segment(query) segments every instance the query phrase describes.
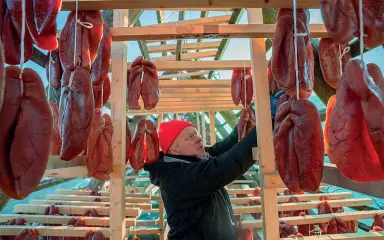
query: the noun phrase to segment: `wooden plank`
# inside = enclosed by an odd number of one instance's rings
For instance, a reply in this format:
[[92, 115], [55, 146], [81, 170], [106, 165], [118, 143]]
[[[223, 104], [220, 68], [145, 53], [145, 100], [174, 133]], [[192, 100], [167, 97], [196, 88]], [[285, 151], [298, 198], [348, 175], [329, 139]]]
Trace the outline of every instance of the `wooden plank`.
[[[225, 190], [229, 193], [227, 194], [253, 194], [254, 188], [239, 189], [228, 188]], [[277, 193], [283, 193], [288, 188], [277, 188]], [[325, 186], [320, 186], [319, 191], [321, 191], [325, 189]], [[257, 174], [255, 173], [257, 172], [253, 173], [251, 174]]]
[[[348, 212], [328, 214], [312, 215], [308, 215], [304, 217], [299, 216], [297, 217], [289, 217], [279, 218], [279, 220], [285, 221], [291, 225], [300, 225], [313, 224], [326, 223], [334, 218], [338, 218], [344, 221], [349, 221], [356, 220], [354, 221], [365, 219], [373, 219], [377, 214], [384, 213], [383, 210], [377, 210], [372, 211], [368, 211]], [[242, 222], [242, 229], [261, 229], [263, 226], [262, 220], [247, 220]]]
[[80, 166], [85, 166], [86, 164], [86, 157], [84, 156], [76, 156], [76, 157], [69, 161], [65, 161], [60, 159], [60, 156], [56, 155], [50, 155], [46, 169], [54, 169], [71, 167]]
[[[101, 200], [103, 202], [108, 202], [110, 201], [110, 197], [108, 196], [93, 196], [65, 195], [52, 194], [48, 194], [46, 197], [47, 200], [67, 200], [86, 201], [93, 201], [97, 198]], [[132, 203], [148, 203], [150, 199], [151, 198], [135, 197], [125, 197], [125, 199], [123, 194], [123, 198], [122, 203], [125, 202]], [[112, 199], [113, 197], [113, 192], [112, 194]], [[122, 204], [123, 206], [124, 209], [124, 205]]]
[[[182, 41], [180, 38], [178, 41], [177, 39], [175, 59], [176, 61], [180, 61], [181, 60], [182, 46]], [[185, 12], [186, 11], [179, 11], [179, 22], [176, 23], [177, 26], [181, 20], [184, 20]]]
[[[161, 93], [184, 93], [229, 93], [230, 95], [231, 89], [229, 88], [215, 88], [217, 87], [210, 88], [206, 88], [192, 87], [190, 88], [165, 88], [161, 89]], [[218, 80], [212, 80], [215, 81], [220, 81]], [[161, 95], [160, 98], [161, 100]]]
[[329, 184], [343, 188], [362, 193], [379, 198], [384, 198], [384, 181], [379, 182], [367, 183], [359, 183], [351, 180], [343, 176], [334, 164], [324, 163], [323, 174], [322, 181]]
[[[277, 197], [277, 192], [276, 188], [266, 189], [264, 183], [264, 174], [276, 174], [276, 169], [273, 145], [271, 113], [270, 114], [269, 89], [267, 71], [266, 52], [264, 38], [259, 38], [250, 40], [251, 57], [253, 77], [254, 102], [257, 107], [255, 110], [256, 116], [257, 139], [260, 156], [259, 165], [260, 163], [261, 193], [261, 197], [263, 225], [263, 235], [264, 239], [279, 239], [279, 231]], [[262, 24], [263, 22], [262, 9], [248, 9], [248, 23], [253, 24]]]
[[[55, 205], [59, 204], [66, 205], [87, 206], [108, 206], [111, 204], [108, 202], [97, 202], [77, 201], [57, 200], [32, 200], [28, 203], [38, 205], [44, 205], [48, 204], [51, 205]], [[139, 208], [143, 210], [150, 210], [152, 209], [151, 204], [147, 203], [129, 203], [125, 202], [125, 207], [135, 207]]]
[[[316, 209], [322, 201], [313, 201], [309, 202], [305, 202], [287, 203], [279, 203], [277, 206], [278, 211], [294, 211], [303, 210]], [[352, 199], [332, 200], [328, 200], [329, 205], [334, 208], [335, 207], [347, 207], [362, 206], [369, 205], [373, 204], [373, 200], [370, 198], [360, 198], [358, 199]], [[234, 214], [255, 213], [262, 213], [262, 206], [258, 205], [259, 206], [237, 206], [233, 207]]]
[[199, 97], [201, 98], [197, 97], [181, 98], [161, 98], [160, 101], [163, 102], [180, 102], [184, 101], [189, 102], [195, 102], [204, 101], [208, 102], [213, 101], [230, 101], [233, 99], [229, 96], [230, 97], [216, 97], [213, 96], [209, 97], [205, 97], [207, 98]]
[[[59, 214], [66, 214], [85, 215], [83, 214], [89, 209], [93, 209], [97, 211], [98, 216], [109, 216], [110, 212], [110, 207], [103, 207], [81, 206], [61, 205], [57, 205], [56, 208]], [[13, 212], [18, 213], [44, 214], [45, 210], [45, 208], [51, 206], [49, 205], [43, 205], [23, 204], [19, 204], [14, 206]], [[122, 215], [124, 216], [124, 221], [126, 217], [136, 217], [140, 216], [141, 212], [141, 208], [125, 208], [124, 206]], [[124, 215], [125, 212], [125, 217]]]
[[[121, 240], [125, 239], [126, 231], [124, 211], [125, 207], [125, 200], [124, 196], [125, 188], [125, 178], [126, 140], [126, 112], [127, 106], [126, 101], [121, 101], [121, 99], [126, 99], [127, 79], [127, 67], [126, 63], [128, 58], [127, 53], [127, 49], [128, 43], [124, 41], [112, 44], [111, 60], [113, 64], [111, 67], [112, 71], [111, 102], [111, 113], [112, 123], [114, 127], [114, 132], [112, 137], [113, 155], [113, 170], [110, 176], [110, 190], [111, 194], [110, 203], [110, 218], [111, 240]], [[128, 27], [128, 10], [113, 10], [113, 27]], [[95, 6], [98, 3], [92, 2]], [[104, 8], [108, 10], [112, 8]]]
[[[211, 11], [211, 9], [246, 8], [292, 8], [293, 5], [292, 1], [283, 1], [275, 0], [277, 1], [254, 0], [227, 0], [215, 1], [215, 2], [203, 0], [187, 1], [169, 0], [165, 1], [161, 0], [149, 0], [145, 1], [129, 0], [78, 0], [78, 10], [92, 10], [115, 9], [136, 9], [159, 10], [159, 9], [166, 10], [172, 9], [175, 10], [186, 10], [195, 9]], [[297, 0], [297, 8], [320, 8], [320, 2], [316, 0]], [[76, 0], [63, 0], [62, 5], [62, 10], [76, 10]]]
[[211, 145], [214, 145], [216, 142], [216, 134], [215, 127], [216, 129], [215, 124], [215, 113], [216, 112], [212, 111], [210, 113], [209, 111], [210, 125], [210, 135]]
[[214, 97], [231, 97], [231, 94], [229, 93], [215, 93], [214, 95], [211, 93], [203, 93], [199, 92], [195, 93], [181, 92], [179, 93], [162, 93], [160, 98], [168, 99], [169, 98], [202, 98], [206, 99]]
[[[153, 63], [156, 67], [158, 71], [172, 71], [201, 70], [225, 70], [244, 69], [244, 67], [249, 68], [251, 67], [251, 62], [248, 60], [214, 60], [212, 61], [169, 61], [155, 62]], [[132, 63], [128, 63], [127, 67], [130, 69]], [[114, 63], [113, 62], [112, 67]]]
[[161, 114], [180, 113], [190, 113], [204, 111], [204, 112], [215, 111], [224, 111], [241, 110], [242, 108], [237, 106], [235, 107], [227, 107], [223, 106], [219, 107], [214, 107], [208, 106], [206, 107], [205, 107], [189, 109], [181, 108], [183, 109], [177, 108], [160, 109], [144, 110], [145, 109], [139, 110], [130, 110], [129, 109], [128, 114], [138, 115], [144, 115]]
[[[188, 43], [184, 43], [183, 45], [183, 49], [186, 50], [194, 50], [211, 49], [215, 49], [219, 47], [220, 43], [220, 41], [216, 41], [214, 42], [208, 42]], [[149, 53], [162, 52], [175, 52], [176, 50], [176, 44], [168, 44], [166, 45], [152, 46], [148, 46], [148, 49]]]
[[[336, 234], [329, 234], [317, 236], [313, 236], [302, 238], [299, 239], [312, 240], [346, 240], [344, 239], [351, 240], [371, 239], [383, 239], [384, 237], [384, 232], [360, 232], [356, 233]], [[292, 240], [292, 238], [281, 238], [281, 240], [288, 239]]]
[[[85, 225], [90, 226], [98, 226], [102, 227], [105, 226], [109, 226], [110, 222], [110, 217], [88, 217], [80, 216], [82, 217], [70, 216], [59, 216], [55, 215], [53, 216], [41, 215], [19, 214], [0, 214], [0, 223], [6, 223], [10, 220], [17, 218], [22, 218], [28, 223], [33, 223], [54, 224], [58, 224], [67, 225], [69, 220], [72, 218], [77, 219], [81, 218], [85, 223]], [[136, 226], [136, 218], [125, 218], [126, 226]]]
[[[216, 51], [205, 51], [201, 52], [196, 52], [181, 54], [181, 60], [190, 60], [195, 59], [206, 58], [211, 57], [216, 55]], [[168, 56], [158, 57], [150, 59], [154, 62], [157, 61], [177, 61], [176, 58], [177, 55], [170, 55]]]
[[159, 76], [159, 80], [167, 79], [178, 78], [189, 77], [202, 76], [209, 73], [208, 71], [200, 71], [196, 72], [183, 73], [177, 74], [172, 74]]
[[[85, 190], [77, 190], [61, 189], [57, 189], [56, 192], [56, 194], [63, 195], [81, 195], [90, 196], [90, 193], [92, 192]], [[151, 198], [151, 195], [146, 193], [124, 193], [125, 197], [142, 198]], [[109, 192], [105, 191], [99, 191], [98, 193], [102, 196], [109, 196], [110, 194]]]
[[[188, 108], [200, 107], [205, 106], [223, 106], [221, 105], [228, 106], [235, 106], [233, 102], [229, 100], [230, 101], [216, 101], [212, 100], [214, 101], [202, 101], [198, 102], [194, 101], [176, 102], [165, 102], [159, 101], [155, 109], [159, 109], [169, 107], [178, 107], [182, 106]], [[144, 105], [142, 101], [139, 101], [139, 105], [141, 106], [145, 106]], [[148, 177], [147, 180], [149, 180]]]
[[79, 166], [75, 167], [71, 167], [54, 169], [50, 169], [45, 171], [43, 177], [48, 178], [65, 178], [63, 179], [71, 178], [85, 178], [89, 177], [89, 174], [86, 166]]
[[[340, 200], [349, 198], [353, 198], [353, 194], [348, 192], [343, 192], [339, 193], [325, 193], [313, 194], [297, 195], [293, 195], [277, 196], [277, 202], [282, 203], [287, 203], [291, 197], [296, 197], [300, 203], [301, 202], [302, 202], [314, 200], [318, 200], [322, 197], [328, 197], [328, 199], [333, 200]], [[242, 197], [240, 198], [232, 198], [230, 199], [232, 204], [244, 204], [248, 203], [250, 199], [261, 201], [261, 197]]]
[[195, 25], [214, 24], [220, 24], [228, 22], [230, 18], [230, 15], [225, 15], [221, 16], [216, 16], [205, 18], [201, 18], [185, 20], [179, 20], [174, 22], [160, 23], [161, 24], [147, 25], [148, 26], [154, 27], [161, 26], [176, 26]]
[[[150, 43], [152, 39], [158, 41], [165, 40], [188, 39], [217, 39], [226, 38], [224, 39], [233, 38], [273, 38], [276, 28], [276, 24], [241, 24], [219, 25], [211, 24], [213, 25], [193, 25], [171, 26], [156, 26], [134, 27], [117, 27], [111, 28], [111, 32], [113, 41], [123, 41], [146, 40]], [[329, 37], [328, 32], [323, 24], [309, 24], [309, 31], [310, 38], [325, 38]]]
[[[18, 226], [10, 225], [4, 226], [3, 224], [0, 228], [0, 236], [17, 236], [21, 230], [26, 229], [24, 228], [32, 229], [36, 230], [39, 236], [51, 236], [56, 237], [54, 236], [77, 237], [84, 237], [88, 231], [93, 231], [97, 230], [103, 234], [104, 238], [110, 238], [113, 236], [113, 232], [111, 228], [105, 228], [99, 227], [96, 229], [93, 227], [73, 227], [73, 228], [66, 226]], [[159, 228], [141, 228], [137, 229], [130, 229], [124, 230], [124, 235], [128, 236], [129, 235], [140, 235], [155, 234], [159, 233]]]

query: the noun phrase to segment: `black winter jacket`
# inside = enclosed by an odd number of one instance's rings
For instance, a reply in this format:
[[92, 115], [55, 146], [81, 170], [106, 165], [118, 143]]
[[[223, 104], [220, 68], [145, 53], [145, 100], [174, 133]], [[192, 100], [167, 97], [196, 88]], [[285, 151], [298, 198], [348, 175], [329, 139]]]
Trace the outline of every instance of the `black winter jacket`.
[[225, 240], [237, 240], [235, 219], [228, 194], [224, 188], [228, 184], [244, 174], [254, 163], [252, 156], [252, 147], [257, 146], [256, 141], [256, 132], [255, 128], [246, 136], [242, 140], [238, 142], [237, 126], [233, 131], [224, 141], [216, 143], [214, 146], [205, 148], [210, 155], [209, 160], [202, 160], [196, 157], [164, 155], [161, 152], [160, 161], [150, 165], [145, 165], [144, 169], [149, 172], [151, 183], [160, 187], [161, 192], [167, 214], [167, 221], [170, 227], [168, 235], [168, 240], [212, 240], [216, 239]]

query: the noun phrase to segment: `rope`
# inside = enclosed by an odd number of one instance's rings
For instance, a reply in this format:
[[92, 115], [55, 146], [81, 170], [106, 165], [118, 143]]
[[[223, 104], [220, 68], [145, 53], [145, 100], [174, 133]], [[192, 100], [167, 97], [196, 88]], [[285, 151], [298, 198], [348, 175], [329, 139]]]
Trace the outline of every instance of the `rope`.
[[307, 36], [307, 33], [297, 33], [297, 19], [296, 4], [296, 0], [293, 0], [293, 11], [294, 29], [294, 45], [295, 55], [294, 53], [295, 59], [295, 66], [296, 84], [296, 97], [298, 101], [299, 99], [299, 91], [300, 85], [298, 73], [298, 62], [297, 37], [300, 36]]
[[343, 72], [342, 67], [342, 59], [346, 53], [348, 53], [350, 50], [351, 49], [350, 46], [345, 47], [343, 50], [343, 52], [341, 52], [341, 46], [339, 43], [339, 52], [340, 56], [339, 56], [340, 72], [340, 76], [341, 76]]
[[93, 26], [94, 25], [88, 22], [81, 22], [78, 18], [78, 0], [76, 0], [76, 5], [75, 20], [76, 18], [75, 25], [75, 29], [74, 40], [75, 38], [74, 47], [74, 51], [73, 64], [75, 68], [76, 62], [76, 58], [77, 38], [77, 24], [79, 24], [86, 28], [91, 29]]
[[[24, 52], [24, 47], [25, 33], [26, 15], [26, 10], [25, 1], [27, 0], [22, 0], [22, 21], [21, 38], [21, 44], [20, 46], [21, 50], [20, 63], [20, 67], [21, 71], [20, 72], [19, 77], [20, 81], [22, 79], [24, 63], [25, 59]], [[20, 85], [23, 86], [23, 84]]]

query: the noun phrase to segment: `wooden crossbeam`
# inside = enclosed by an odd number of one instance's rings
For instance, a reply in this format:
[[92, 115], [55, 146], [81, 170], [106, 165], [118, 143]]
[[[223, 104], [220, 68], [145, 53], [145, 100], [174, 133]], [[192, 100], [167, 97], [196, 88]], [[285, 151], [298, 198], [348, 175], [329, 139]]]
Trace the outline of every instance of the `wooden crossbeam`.
[[208, 71], [200, 71], [196, 72], [183, 73], [177, 74], [172, 74], [159, 76], [159, 80], [168, 79], [176, 78], [189, 77], [202, 76], [209, 73]]
[[[93, 227], [73, 227], [73, 228], [66, 226], [13, 226], [15, 225], [8, 226], [2, 225], [0, 228], [0, 236], [17, 236], [20, 232], [22, 230], [26, 228], [31, 230], [32, 228], [36, 230], [39, 236], [55, 236], [76, 237], [85, 237], [86, 233], [91, 230], [93, 231], [97, 230]], [[141, 228], [137, 229], [126, 229], [126, 236], [131, 235], [139, 235], [156, 234], [160, 233], [160, 228]], [[106, 228], [98, 227], [97, 231], [101, 232], [105, 238], [111, 238], [111, 228]]]
[[229, 93], [215, 93], [214, 95], [211, 93], [203, 93], [199, 92], [195, 93], [183, 92], [179, 92], [181, 93], [162, 93], [160, 97], [160, 99], [173, 98], [203, 98], [222, 97], [231, 97], [231, 94]]
[[139, 115], [145, 115], [160, 114], [179, 113], [189, 113], [200, 112], [219, 111], [224, 111], [222, 112], [236, 110], [241, 110], [242, 108], [238, 106], [234, 107], [227, 107], [223, 106], [219, 107], [206, 106], [206, 107], [187, 109], [184, 108], [180, 109], [171, 108], [167, 109], [161, 109], [143, 110], [145, 109], [137, 110], [131, 110], [127, 111], [128, 114]]
[[181, 98], [183, 97], [177, 98], [179, 97], [173, 98], [163, 98], [163, 97], [159, 100], [162, 102], [199, 102], [204, 101], [208, 102], [215, 101], [232, 101], [232, 100], [231, 96], [222, 97], [218, 97], [210, 96], [212, 97], [207, 96], [209, 97], [191, 97]]
[[[80, 201], [76, 201], [56, 200], [32, 200], [28, 203], [36, 205], [45, 205], [47, 204], [52, 205], [56, 205], [60, 204], [65, 205], [87, 206], [93, 206], [91, 207], [97, 206], [101, 206], [101, 207], [105, 206], [109, 206], [111, 204], [108, 202], [94, 202]], [[139, 208], [143, 210], [150, 210], [152, 209], [152, 205], [148, 203], [125, 203], [125, 207], [134, 207]]]
[[[168, 9], [179, 10], [185, 10], [196, 9], [210, 11], [219, 9], [238, 8], [292, 8], [293, 5], [292, 1], [276, 1], [254, 0], [227, 0], [215, 1], [215, 2], [203, 0], [187, 1], [169, 0], [165, 1], [161, 0], [149, 0], [145, 1], [129, 0], [123, 0], [125, 1], [117, 0], [78, 0], [78, 10], [92, 10], [115, 9], [138, 9], [157, 10], [161, 9], [164, 10]], [[297, 2], [297, 8], [320, 8], [320, 2], [317, 0], [302, 0]], [[76, 10], [76, 0], [62, 0], [62, 10]]]
[[[326, 223], [330, 221], [334, 218], [338, 218], [344, 221], [349, 221], [367, 219], [373, 219], [377, 214], [384, 213], [384, 210], [374, 210], [372, 211], [366, 211], [348, 212], [328, 214], [312, 215], [308, 215], [304, 217], [299, 216], [295, 217], [286, 217], [279, 219], [285, 221], [291, 225], [300, 225], [313, 224]], [[247, 220], [242, 222], [242, 229], [255, 229], [253, 228], [259, 229], [263, 227], [262, 220]]]
[[[200, 70], [227, 70], [242, 69], [251, 67], [249, 60], [215, 60], [211, 61], [167, 61], [155, 62], [153, 63], [156, 67], [158, 71], [171, 71]], [[130, 69], [132, 63], [128, 63], [127, 67]]]
[[[184, 43], [183, 46], [183, 50], [194, 50], [211, 49], [215, 49], [219, 47], [220, 45], [220, 41], [217, 41], [213, 42], [208, 42], [188, 43]], [[162, 52], [175, 52], [176, 50], [176, 44], [168, 44], [166, 45], [152, 46], [148, 46], [148, 51], [149, 53]]]
[[77, 156], [70, 161], [65, 161], [60, 159], [60, 156], [51, 155], [49, 158], [46, 169], [52, 169], [65, 168], [69, 167], [82, 166], [86, 165], [86, 156]]
[[[185, 60], [198, 59], [203, 58], [212, 57], [216, 55], [216, 51], [205, 51], [201, 52], [198, 52], [181, 54], [181, 60]], [[158, 61], [176, 61], [176, 55], [169, 55], [171, 56], [166, 56], [153, 58], [151, 59], [153, 62]]]
[[160, 80], [160, 88], [230, 88], [231, 86], [231, 80], [208, 80], [198, 79], [195, 79], [191, 80]]
[[[309, 202], [305, 202], [287, 203], [278, 203], [278, 211], [287, 211], [306, 210], [313, 209], [317, 208], [322, 201], [313, 201]], [[335, 207], [347, 207], [362, 206], [369, 205], [373, 204], [373, 200], [370, 198], [360, 198], [358, 199], [351, 199], [331, 200], [327, 200], [330, 206], [334, 208]], [[262, 205], [256, 206], [237, 206], [233, 207], [234, 214], [257, 213], [262, 213]]]
[[[155, 109], [159, 109], [169, 107], [176, 107], [174, 108], [181, 107], [187, 107], [185, 108], [194, 107], [202, 107], [206, 105], [213, 106], [221, 106], [219, 105], [228, 106], [235, 106], [232, 100], [224, 101], [218, 101], [212, 100], [214, 101], [202, 101], [198, 102], [194, 101], [170, 102], [159, 102]], [[139, 101], [139, 105], [143, 107], [144, 107], [144, 105], [142, 101]]]
[[[56, 208], [59, 214], [68, 214], [83, 215], [87, 209], [93, 209], [97, 211], [98, 216], [109, 216], [110, 212], [110, 207], [103, 207], [83, 206], [61, 205], [57, 205]], [[14, 206], [14, 210], [13, 208], [14, 213], [25, 213], [40, 214], [44, 214], [45, 212], [45, 208], [50, 207], [50, 205], [45, 205], [23, 204], [19, 204]], [[128, 217], [136, 217], [140, 216], [141, 212], [141, 208], [125, 208], [125, 216]]]
[[[101, 200], [100, 201], [104, 202], [108, 202], [110, 201], [110, 197], [108, 196], [91, 196], [71, 195], [66, 195], [52, 194], [48, 194], [46, 197], [47, 200], [67, 200], [86, 201], [93, 201], [97, 198]], [[151, 198], [146, 198], [140, 197], [142, 198], [134, 197], [125, 197], [125, 202], [132, 203], [148, 203], [150, 199]]]
[[[230, 194], [253, 194], [254, 188], [251, 188], [247, 189], [226, 189], [229, 195]], [[286, 190], [288, 189], [286, 188], [277, 188], [277, 193], [282, 193]], [[324, 186], [320, 186], [319, 189], [319, 191], [321, 191], [326, 187]]]
[[[238, 109], [242, 107], [236, 106], [234, 105], [232, 101], [230, 104], [223, 103], [219, 102], [221, 103], [214, 104], [207, 106], [206, 105], [208, 104], [199, 103], [193, 104], [195, 105], [183, 105], [185, 104], [179, 105], [173, 105], [169, 106], [165, 105], [160, 105], [156, 106], [153, 110], [162, 111], [169, 111], [171, 112], [177, 110], [183, 111], [183, 110], [187, 111], [188, 110], [193, 109], [201, 111], [205, 109], [212, 108], [210, 109], [220, 108], [224, 108], [231, 109], [229, 108]], [[145, 106], [141, 105], [141, 109], [144, 109], [144, 107]], [[136, 111], [136, 110], [132, 111], [129, 111], [130, 113]], [[140, 106], [140, 101], [139, 104]]]
[[49, 169], [45, 171], [43, 177], [48, 178], [85, 178], [89, 177], [89, 174], [86, 166], [75, 166], [77, 167], [72, 167], [53, 169]]
[[[160, 90], [161, 94], [166, 93], [229, 93], [230, 95], [231, 90], [229, 87], [223, 88], [214, 88], [216, 87], [210, 88], [204, 88], [194, 87], [190, 87], [188, 88], [163, 88]], [[160, 98], [161, 100], [161, 95]], [[215, 81], [214, 79], [213, 81]]]
[[[57, 189], [56, 192], [56, 194], [63, 195], [74, 195], [89, 196], [90, 194], [90, 192], [85, 190], [75, 190], [61, 189]], [[147, 193], [125, 193], [125, 197], [141, 198], [145, 198], [150, 199], [151, 197], [151, 195]], [[102, 196], [109, 196], [110, 193], [105, 191], [99, 191], [98, 193]], [[130, 177], [132, 176], [128, 176], [126, 177]]]
[[[196, 25], [174, 26], [160, 26], [130, 27], [119, 27], [111, 28], [111, 32], [113, 41], [154, 40], [158, 41], [165, 40], [190, 39], [203, 39], [207, 38], [211, 39], [216, 38], [218, 39], [223, 38], [273, 38], [276, 28], [276, 24], [232, 24], [228, 25]], [[309, 33], [311, 38], [325, 38], [329, 37], [328, 32], [323, 24], [309, 24]]]
[[[110, 217], [90, 217], [62, 216], [58, 216], [54, 215], [54, 216], [41, 215], [19, 214], [0, 214], [0, 223], [6, 223], [10, 220], [17, 218], [24, 219], [27, 223], [31, 223], [54, 224], [58, 224], [67, 225], [69, 220], [72, 218], [76, 219], [80, 218], [84, 221], [86, 226], [109, 226], [110, 222]], [[126, 226], [136, 226], [136, 218], [126, 218]]]
[[146, 25], [149, 26], [155, 26], [153, 27], [162, 26], [179, 26], [192, 25], [211, 24], [219, 24], [228, 22], [230, 19], [230, 15], [225, 15], [223, 16], [217, 16], [205, 18], [201, 18], [186, 20], [181, 20], [173, 22], [162, 23], [151, 25]]
[[[375, 239], [383, 239], [384, 237], [384, 232], [357, 232], [359, 233], [355, 233], [335, 234], [329, 234], [318, 236], [311, 236], [303, 238], [299, 238], [301, 239], [310, 240], [350, 240]], [[292, 238], [280, 238], [280, 240], [285, 240], [292, 240]]]
[[[309, 201], [314, 200], [319, 200], [321, 196], [322, 197], [326, 197], [331, 200], [338, 200], [342, 199], [351, 198], [353, 197], [353, 194], [349, 192], [346, 192], [342, 193], [322, 193], [314, 194], [296, 195], [292, 195], [278, 196], [277, 198], [278, 202], [283, 203], [287, 203], [290, 199], [291, 197], [295, 197], [301, 202]], [[261, 197], [244, 197], [240, 198], [231, 198], [231, 203], [234, 204], [247, 204], [251, 199], [261, 201]]]

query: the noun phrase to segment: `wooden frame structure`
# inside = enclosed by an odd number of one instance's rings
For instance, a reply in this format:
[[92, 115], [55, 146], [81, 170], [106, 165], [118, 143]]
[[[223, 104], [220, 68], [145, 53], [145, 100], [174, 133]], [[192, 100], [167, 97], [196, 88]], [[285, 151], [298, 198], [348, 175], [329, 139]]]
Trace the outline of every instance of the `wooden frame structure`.
[[[252, 213], [262, 213], [262, 219], [247, 219], [242, 221], [242, 229], [252, 229], [262, 239], [279, 239], [279, 211], [289, 211], [305, 209], [310, 210], [317, 207], [319, 196], [327, 196], [331, 205], [335, 207], [351, 207], [371, 205], [372, 199], [354, 199], [351, 192], [298, 195], [299, 203], [287, 203], [289, 197], [277, 195], [286, 189], [276, 171], [273, 148], [267, 73], [266, 49], [264, 39], [273, 37], [275, 24], [263, 24], [262, 8], [279, 8], [292, 7], [292, 1], [280, 0], [225, 0], [213, 2], [204, 0], [186, 1], [168, 0], [164, 1], [156, 0], [141, 1], [133, 0], [79, 0], [79, 10], [92, 10], [113, 9], [113, 27], [112, 67], [111, 115], [115, 130], [112, 142], [114, 159], [109, 192], [102, 192], [99, 197], [87, 196], [88, 192], [59, 190], [55, 195], [48, 196], [46, 200], [32, 200], [29, 204], [16, 206], [14, 210], [16, 214], [0, 215], [0, 222], [5, 222], [15, 217], [20, 217], [29, 222], [36, 222], [48, 224], [66, 224], [70, 216], [42, 216], [45, 207], [55, 203], [60, 213], [81, 215], [88, 208], [95, 208], [101, 217], [82, 217], [88, 225], [94, 226], [111, 240], [121, 240], [129, 235], [152, 234], [159, 234], [160, 239], [164, 239], [164, 206], [160, 197], [149, 193], [125, 193], [125, 168], [125, 147], [126, 117], [127, 113], [138, 115], [160, 114], [158, 121], [162, 120], [163, 113], [209, 112], [211, 144], [216, 142], [214, 112], [241, 109], [233, 104], [230, 97], [230, 80], [216, 80], [199, 79], [180, 81], [160, 80], [161, 95], [158, 107], [149, 111], [143, 110], [129, 111], [126, 104], [127, 74], [130, 64], [127, 60], [128, 41], [139, 40], [152, 41], [215, 38], [219, 39], [232, 38], [250, 38], [251, 60], [243, 61], [186, 61], [212, 56], [217, 52], [198, 52], [193, 55], [180, 54], [180, 43], [171, 45], [162, 45], [148, 48], [149, 52], [177, 51], [172, 57], [163, 56], [154, 62], [159, 71], [170, 71], [179, 70], [196, 71], [183, 76], [201, 76], [213, 70], [227, 70], [249, 68], [253, 70], [254, 100], [256, 111], [258, 148], [254, 150], [254, 158], [260, 166], [260, 177], [261, 197], [252, 198], [260, 200], [262, 206], [238, 206], [248, 202], [251, 197], [235, 198], [231, 199], [236, 214], [248, 215]], [[163, 9], [208, 11], [234, 8], [248, 8], [248, 24], [221, 25], [229, 21], [229, 17], [220, 17], [200, 22], [184, 20], [183, 24], [161, 24], [157, 26], [129, 27], [128, 9]], [[46, 170], [45, 176], [64, 178], [87, 177], [84, 157], [78, 157], [65, 165], [53, 156], [50, 160], [51, 168]], [[372, 210], [355, 213], [342, 213], [304, 217], [292, 217], [283, 219], [290, 223], [298, 225], [327, 222], [335, 216], [345, 220], [356, 220], [370, 218], [383, 211]], [[83, 236], [90, 227], [70, 228], [66, 227], [34, 226], [41, 236]], [[361, 233], [314, 237], [305, 237], [305, 239], [373, 239], [384, 238], [384, 233], [366, 233]], [[133, 227], [149, 224], [136, 218], [145, 211], [159, 212], [160, 216], [152, 225], [159, 224], [159, 227], [143, 229]], [[203, 49], [218, 48], [219, 42], [199, 42], [195, 44], [184, 44], [185, 49]], [[310, 27], [311, 37], [316, 38], [329, 36], [322, 24], [312, 24]], [[0, 235], [15, 235], [23, 228], [20, 226], [0, 226]], [[302, 0], [297, 3], [297, 8], [319, 8], [319, 0]], [[228, 187], [229, 194], [252, 194], [252, 189], [230, 188], [240, 182], [235, 182]], [[62, 10], [75, 10], [76, 0], [63, 0]], [[154, 200], [159, 202], [159, 208], [154, 210], [149, 202]], [[327, 164], [327, 169], [334, 171], [335, 167]], [[180, 76], [168, 75], [169, 79]], [[94, 198], [99, 198], [100, 202], [94, 202]], [[205, 123], [202, 130], [205, 135]]]

